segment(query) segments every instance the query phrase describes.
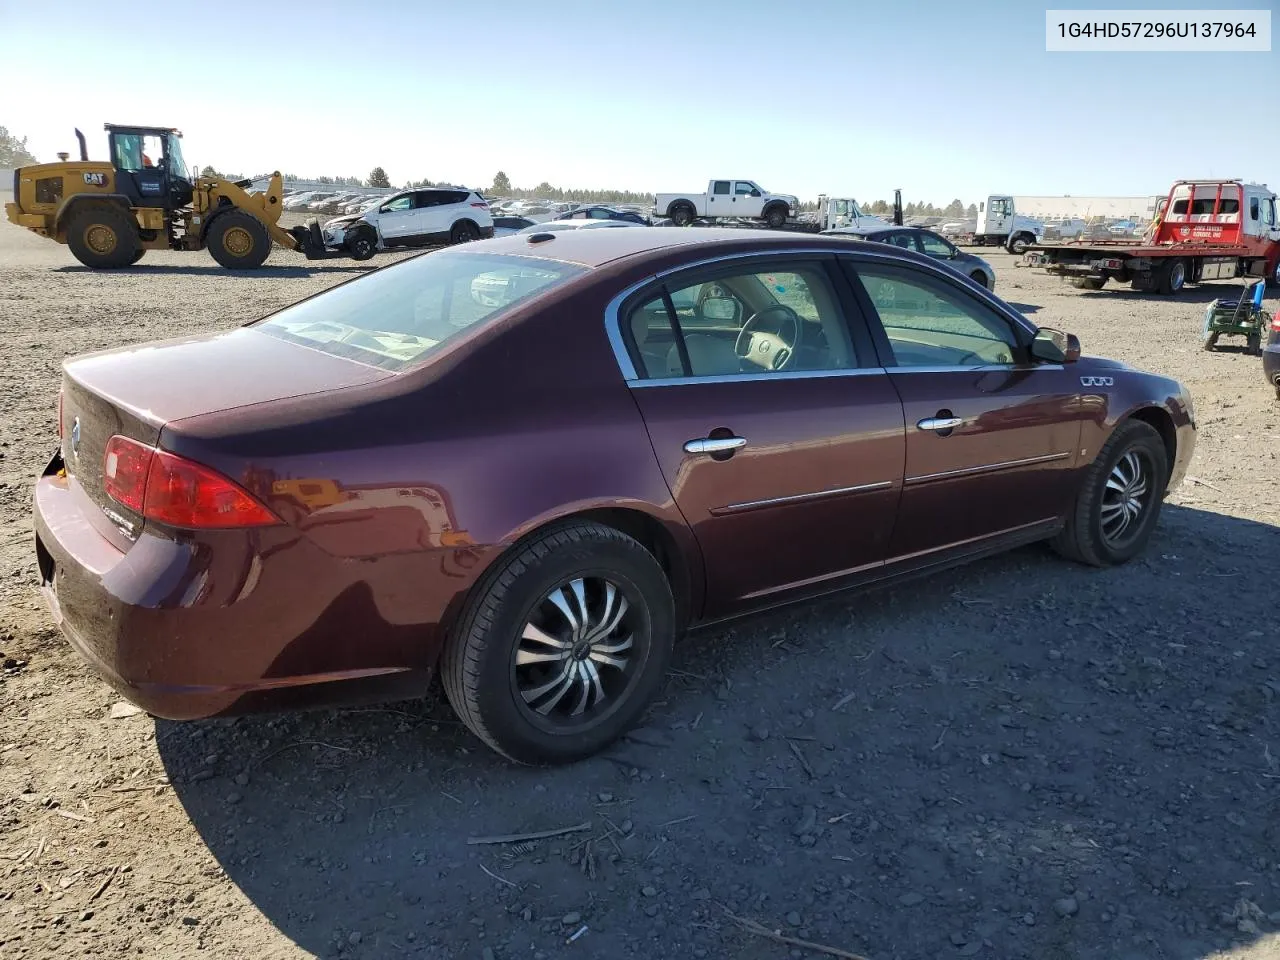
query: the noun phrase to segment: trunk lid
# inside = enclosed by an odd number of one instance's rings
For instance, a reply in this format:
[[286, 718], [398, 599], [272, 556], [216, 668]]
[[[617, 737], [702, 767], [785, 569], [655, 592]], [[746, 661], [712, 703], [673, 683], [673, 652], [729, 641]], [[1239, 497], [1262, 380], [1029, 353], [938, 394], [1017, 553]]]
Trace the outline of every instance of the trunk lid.
[[106, 443], [116, 433], [154, 446], [167, 423], [189, 417], [375, 382], [395, 375], [390, 372], [300, 346], [245, 328], [229, 332], [105, 351], [69, 359], [64, 363], [61, 456], [70, 481], [99, 509], [87, 511], [90, 523], [119, 549], [126, 551], [142, 530], [142, 517], [106, 495], [103, 472]]

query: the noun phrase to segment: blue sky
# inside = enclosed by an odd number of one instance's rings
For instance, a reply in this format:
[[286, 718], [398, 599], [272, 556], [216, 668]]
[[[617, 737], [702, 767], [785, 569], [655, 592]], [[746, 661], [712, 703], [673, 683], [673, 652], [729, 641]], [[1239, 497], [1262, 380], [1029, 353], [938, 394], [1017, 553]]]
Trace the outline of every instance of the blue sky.
[[[377, 163], [397, 183], [422, 178], [486, 186], [500, 168], [516, 183], [668, 191], [696, 189], [712, 177], [748, 177], [777, 192], [887, 198], [900, 186], [907, 200], [974, 202], [990, 193], [1128, 195], [1159, 193], [1176, 177], [1229, 176], [1280, 184], [1280, 53], [1046, 53], [1045, 10], [1068, 2], [791, 0], [775, 2], [577, 0], [345, 3], [274, 0], [155, 4], [123, 8], [71, 0], [51, 9], [20, 0], [0, 0], [5, 52], [0, 68], [0, 123], [25, 136], [42, 161], [75, 149], [73, 126], [86, 132], [92, 157], [105, 158], [104, 122], [174, 125], [183, 130], [186, 159], [235, 171], [365, 175]], [[1195, 8], [1272, 8], [1278, 0], [1199, 1]], [[1190, 6], [1129, 0], [1122, 8]]]

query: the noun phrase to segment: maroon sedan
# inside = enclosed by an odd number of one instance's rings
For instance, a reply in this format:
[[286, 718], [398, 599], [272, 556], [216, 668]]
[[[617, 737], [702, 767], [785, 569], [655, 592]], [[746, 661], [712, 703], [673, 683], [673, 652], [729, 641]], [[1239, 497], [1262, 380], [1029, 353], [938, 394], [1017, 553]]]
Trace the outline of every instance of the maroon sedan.
[[61, 447], [36, 486], [36, 549], [45, 589], [65, 635], [111, 685], [150, 713], [179, 720], [278, 707], [419, 695], [437, 668], [457, 713], [488, 744], [517, 761], [569, 761], [597, 751], [636, 721], [660, 685], [674, 639], [688, 628], [805, 598], [890, 580], [1043, 539], [1071, 559], [1101, 566], [1126, 562], [1148, 543], [1165, 493], [1183, 477], [1195, 442], [1191, 400], [1179, 383], [1107, 360], [1081, 358], [1075, 337], [1034, 326], [1002, 300], [918, 254], [855, 240], [746, 231], [657, 229], [518, 235], [417, 257], [345, 283], [236, 331], [97, 353], [66, 362], [61, 401]]

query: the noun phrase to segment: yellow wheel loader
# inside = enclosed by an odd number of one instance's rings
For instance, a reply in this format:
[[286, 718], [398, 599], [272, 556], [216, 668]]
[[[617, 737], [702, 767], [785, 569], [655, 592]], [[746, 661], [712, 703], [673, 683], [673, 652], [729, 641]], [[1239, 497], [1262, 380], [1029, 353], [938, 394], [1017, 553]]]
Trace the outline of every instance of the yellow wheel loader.
[[8, 220], [68, 246], [79, 261], [90, 268], [123, 268], [138, 262], [149, 249], [199, 250], [205, 247], [224, 268], [240, 270], [260, 267], [270, 254], [272, 242], [315, 259], [347, 255], [342, 250], [326, 250], [318, 224], [286, 230], [279, 226], [283, 188], [280, 173], [274, 173], [265, 191], [248, 192], [251, 181], [232, 181], [218, 177], [191, 176], [186, 167], [180, 147], [181, 133], [176, 129], [106, 124], [111, 162], [89, 161], [84, 135], [77, 129], [81, 160], [69, 162], [67, 153], [59, 154], [60, 162], [23, 167], [14, 171], [14, 202], [5, 205]]

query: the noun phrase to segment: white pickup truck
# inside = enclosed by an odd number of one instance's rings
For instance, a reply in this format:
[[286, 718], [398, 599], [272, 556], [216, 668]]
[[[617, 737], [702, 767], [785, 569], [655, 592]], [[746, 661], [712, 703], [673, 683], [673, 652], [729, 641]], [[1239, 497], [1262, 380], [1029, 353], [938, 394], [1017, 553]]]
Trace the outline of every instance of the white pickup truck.
[[764, 220], [770, 227], [779, 228], [798, 213], [799, 201], [795, 196], [771, 194], [750, 180], [711, 180], [705, 194], [655, 194], [654, 213], [655, 217], [668, 217], [676, 226], [684, 226], [697, 219], [718, 219], [739, 218]]

